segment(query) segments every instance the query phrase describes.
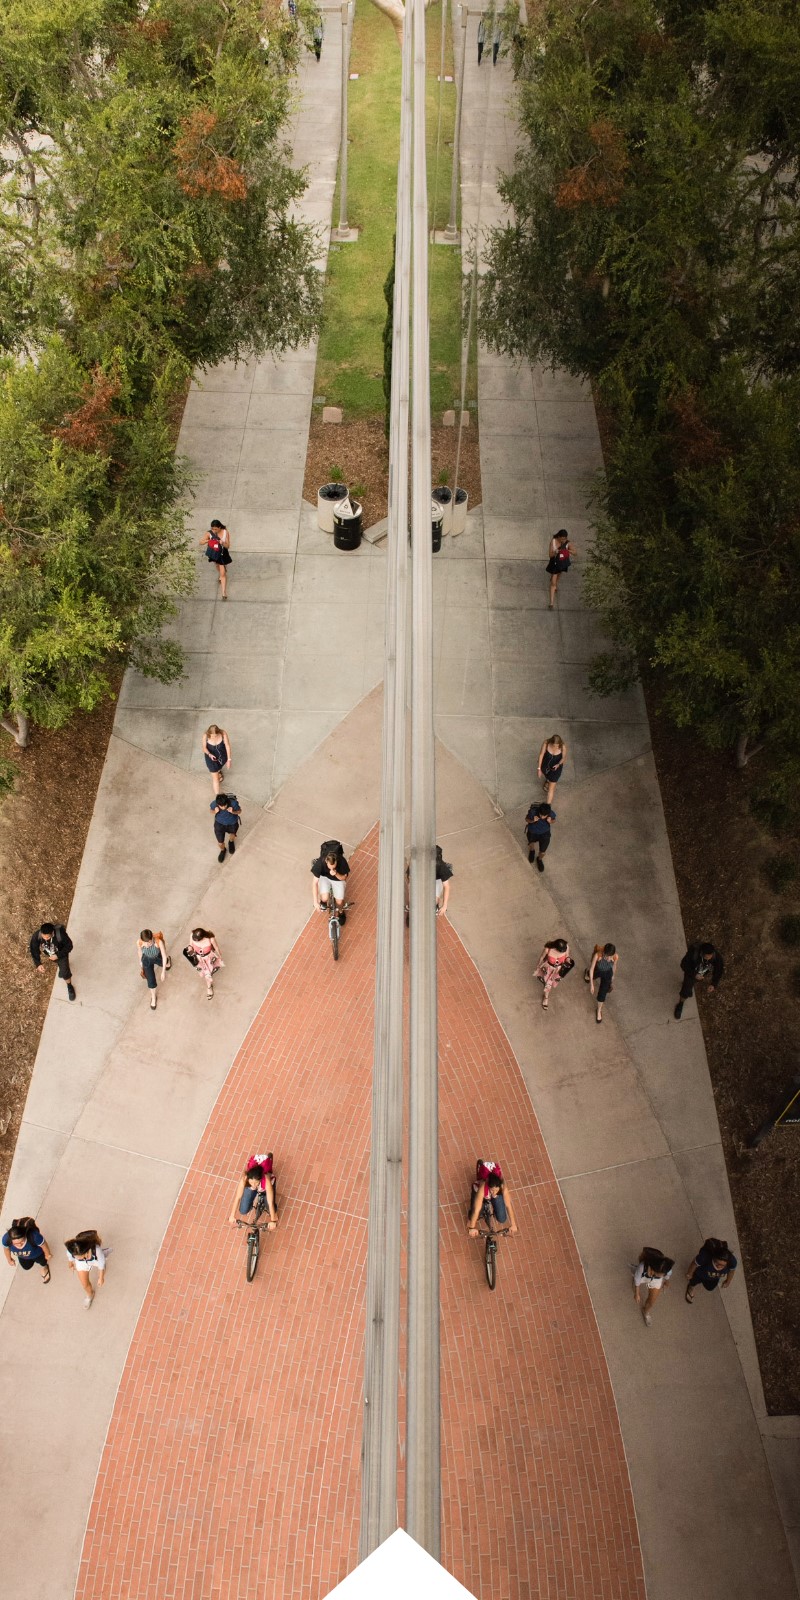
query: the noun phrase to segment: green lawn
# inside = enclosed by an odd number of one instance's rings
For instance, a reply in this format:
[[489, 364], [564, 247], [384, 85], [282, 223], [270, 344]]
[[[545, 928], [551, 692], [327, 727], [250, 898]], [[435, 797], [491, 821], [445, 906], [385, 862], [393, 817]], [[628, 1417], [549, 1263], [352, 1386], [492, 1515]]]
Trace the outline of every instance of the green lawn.
[[[326, 284], [323, 333], [320, 338], [315, 389], [330, 404], [342, 405], [347, 417], [382, 415], [384, 407], [382, 338], [386, 312], [383, 286], [391, 264], [395, 217], [401, 75], [400, 51], [391, 24], [369, 0], [356, 0], [350, 68], [360, 76], [349, 84], [348, 222], [361, 230], [357, 243], [331, 247]], [[460, 252], [454, 248], [430, 246], [431, 402], [434, 417], [456, 404], [460, 382]], [[427, 12], [428, 84], [427, 106], [429, 207], [432, 220], [435, 191], [438, 227], [445, 227], [448, 218], [455, 105], [455, 84], [442, 85], [443, 110], [437, 181], [436, 166], [441, 10], [438, 0]], [[448, 26], [445, 72], [452, 74], [452, 53]], [[338, 220], [338, 186], [333, 209], [334, 225]]]

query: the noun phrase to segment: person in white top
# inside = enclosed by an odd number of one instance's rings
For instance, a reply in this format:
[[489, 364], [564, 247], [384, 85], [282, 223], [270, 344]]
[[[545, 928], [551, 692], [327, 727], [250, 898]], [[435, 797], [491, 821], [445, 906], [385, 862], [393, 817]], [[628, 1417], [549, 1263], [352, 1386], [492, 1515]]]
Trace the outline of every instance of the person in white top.
[[75, 1271], [85, 1296], [84, 1303], [85, 1308], [91, 1308], [97, 1290], [92, 1286], [91, 1273], [93, 1269], [97, 1269], [97, 1289], [104, 1284], [107, 1253], [109, 1247], [103, 1249], [100, 1237], [95, 1230], [85, 1230], [65, 1242], [70, 1268]]
[[[674, 1264], [672, 1259], [664, 1256], [660, 1250], [644, 1246], [633, 1274], [633, 1293], [636, 1304], [640, 1307], [645, 1325], [649, 1327], [651, 1323], [651, 1312], [656, 1300], [671, 1277]], [[642, 1303], [642, 1288], [646, 1292]]]

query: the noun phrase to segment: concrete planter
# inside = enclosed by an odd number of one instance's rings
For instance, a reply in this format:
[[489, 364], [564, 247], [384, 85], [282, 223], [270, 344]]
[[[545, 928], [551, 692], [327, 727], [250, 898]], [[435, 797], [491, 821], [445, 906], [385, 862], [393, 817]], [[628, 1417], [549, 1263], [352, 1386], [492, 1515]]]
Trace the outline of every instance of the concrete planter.
[[453, 499], [452, 491], [446, 487], [437, 487], [432, 490], [432, 500], [440, 505], [443, 512], [442, 533], [447, 536], [452, 530], [452, 521]]
[[333, 507], [333, 532], [335, 549], [350, 551], [357, 549], [361, 541], [363, 517], [363, 509], [361, 503], [348, 497]]
[[468, 494], [465, 489], [457, 488], [455, 492], [452, 507], [452, 516], [451, 531], [453, 535], [459, 535], [465, 531], [467, 518], [468, 504]]
[[346, 485], [342, 483], [329, 483], [324, 485], [318, 490], [317, 501], [317, 509], [318, 525], [321, 530], [330, 534], [334, 534], [334, 506], [348, 495], [348, 490]]

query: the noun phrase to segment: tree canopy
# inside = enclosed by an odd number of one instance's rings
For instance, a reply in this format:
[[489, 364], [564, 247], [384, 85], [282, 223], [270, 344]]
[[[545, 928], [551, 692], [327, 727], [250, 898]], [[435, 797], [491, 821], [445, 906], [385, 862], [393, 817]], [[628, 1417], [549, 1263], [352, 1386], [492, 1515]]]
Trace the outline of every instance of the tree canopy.
[[629, 680], [640, 660], [657, 671], [674, 718], [717, 747], [734, 745], [744, 760], [753, 739], [768, 741], [773, 786], [784, 791], [800, 767], [800, 476], [796, 460], [800, 414], [800, 347], [795, 310], [799, 274], [800, 43], [794, 6], [774, 0], [617, 0], [613, 7], [560, 2], [537, 10], [515, 46], [523, 145], [503, 188], [514, 219], [492, 237], [482, 301], [482, 337], [496, 348], [591, 377], [607, 418], [606, 481], [598, 493], [597, 535], [587, 583], [588, 597], [604, 611], [617, 650], [595, 666], [594, 683], [602, 691]]
[[186, 478], [172, 460], [170, 417], [193, 367], [298, 346], [317, 331], [321, 297], [316, 234], [293, 215], [306, 179], [292, 168], [284, 134], [298, 53], [317, 8], [303, 3], [299, 27], [274, 0], [64, 0], [8, 0], [0, 24], [0, 382], [0, 713], [16, 730], [27, 717], [53, 728], [106, 693], [109, 661], [131, 651], [142, 669], [166, 677], [180, 672], [180, 653], [157, 640], [158, 629], [189, 582], [180, 501]]

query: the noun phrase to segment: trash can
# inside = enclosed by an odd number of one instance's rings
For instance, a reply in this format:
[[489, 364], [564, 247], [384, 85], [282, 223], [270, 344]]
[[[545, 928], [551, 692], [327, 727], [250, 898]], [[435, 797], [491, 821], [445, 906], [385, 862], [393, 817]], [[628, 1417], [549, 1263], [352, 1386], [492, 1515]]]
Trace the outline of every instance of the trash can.
[[338, 550], [351, 551], [357, 549], [361, 541], [363, 516], [362, 503], [352, 499], [348, 496], [333, 507], [333, 529], [334, 545]]
[[444, 507], [435, 499], [431, 500], [432, 546], [433, 553], [438, 553], [441, 549], [444, 514]]
[[432, 499], [442, 507], [443, 515], [442, 533], [447, 536], [452, 530], [452, 503], [453, 499], [452, 492], [448, 487], [442, 486], [432, 489]]
[[464, 532], [466, 527], [468, 504], [468, 494], [466, 490], [458, 487], [455, 491], [452, 508], [452, 518], [451, 531], [453, 535], [458, 535]]
[[329, 483], [324, 485], [318, 490], [317, 501], [317, 509], [318, 525], [321, 530], [332, 534], [334, 530], [334, 522], [333, 517], [335, 504], [348, 496], [347, 486], [342, 483]]

